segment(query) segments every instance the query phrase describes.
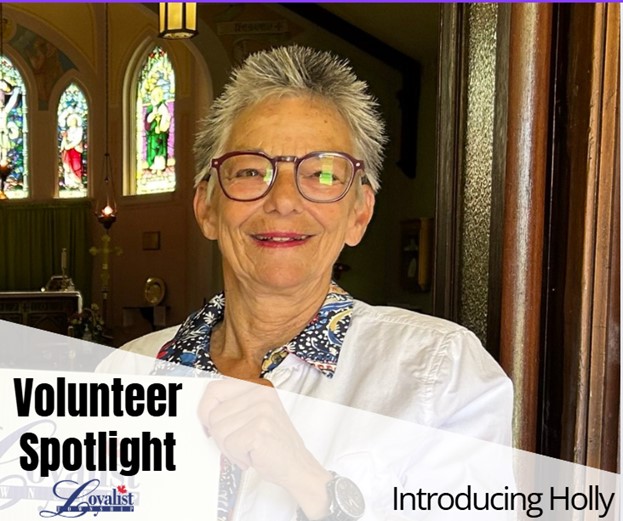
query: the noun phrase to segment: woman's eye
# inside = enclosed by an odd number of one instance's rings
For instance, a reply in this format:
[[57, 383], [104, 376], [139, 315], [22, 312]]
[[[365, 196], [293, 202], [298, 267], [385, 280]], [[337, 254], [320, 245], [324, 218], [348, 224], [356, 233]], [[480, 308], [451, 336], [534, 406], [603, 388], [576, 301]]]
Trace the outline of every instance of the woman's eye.
[[248, 168], [246, 169], [242, 169], [235, 172], [234, 177], [237, 178], [251, 178], [260, 176], [264, 175], [257, 169]]
[[311, 178], [316, 180], [321, 184], [331, 185], [335, 183], [340, 181], [339, 177], [334, 174], [335, 173], [319, 170], [313, 172], [306, 177]]

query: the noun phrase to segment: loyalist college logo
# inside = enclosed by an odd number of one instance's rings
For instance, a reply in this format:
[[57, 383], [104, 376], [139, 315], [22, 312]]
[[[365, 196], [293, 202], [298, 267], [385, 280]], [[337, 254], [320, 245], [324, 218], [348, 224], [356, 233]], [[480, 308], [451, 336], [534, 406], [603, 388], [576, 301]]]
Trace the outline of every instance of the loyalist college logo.
[[136, 495], [128, 491], [123, 484], [111, 489], [110, 493], [99, 493], [100, 480], [92, 479], [82, 484], [69, 480], [57, 481], [52, 490], [55, 497], [65, 503], [56, 507], [56, 511], [50, 510], [40, 510], [40, 516], [46, 518], [59, 516], [69, 518], [80, 517], [88, 513], [96, 515], [101, 512], [134, 512]]

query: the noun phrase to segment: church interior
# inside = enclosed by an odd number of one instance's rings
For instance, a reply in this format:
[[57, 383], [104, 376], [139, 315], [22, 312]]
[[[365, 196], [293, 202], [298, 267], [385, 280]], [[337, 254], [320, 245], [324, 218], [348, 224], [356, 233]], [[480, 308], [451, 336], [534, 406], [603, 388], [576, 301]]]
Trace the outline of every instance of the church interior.
[[[4, 4], [4, 53], [20, 74], [24, 85], [22, 97], [28, 118], [26, 190], [5, 190], [8, 196], [2, 209], [10, 213], [41, 208], [40, 220], [60, 221], [59, 212], [72, 213], [68, 220], [80, 219], [82, 228], [77, 231], [75, 222], [56, 234], [43, 255], [35, 239], [11, 252], [8, 270], [4, 270], [1, 291], [38, 291], [55, 275], [62, 275], [64, 265], [86, 307], [102, 306], [102, 235], [110, 237], [107, 243], [106, 324], [115, 346], [154, 328], [177, 324], [219, 289], [219, 255], [214, 245], [204, 240], [195, 225], [192, 207], [194, 169], [192, 147], [195, 125], [222, 87], [232, 67], [252, 51], [284, 42], [326, 47], [349, 57], [369, 80], [376, 95], [381, 99], [392, 134], [400, 136], [399, 103], [395, 95], [401, 87], [401, 72], [381, 62], [382, 54], [370, 55], [299, 14], [277, 5], [198, 5], [198, 34], [191, 39], [159, 39], [159, 14], [156, 4], [111, 4], [106, 12], [104, 4]], [[399, 138], [393, 139], [387, 154], [387, 203], [380, 201], [368, 242], [383, 240], [384, 220], [391, 220], [393, 249], [400, 253], [401, 221], [431, 220], [434, 215], [434, 106], [436, 71], [438, 8], [429, 6], [409, 15], [425, 28], [416, 55], [393, 51], [418, 74], [408, 104], [411, 117], [422, 122], [409, 137], [418, 139], [418, 147], [409, 147], [405, 173], [397, 165], [402, 159]], [[174, 75], [174, 90], [166, 104], [171, 115], [166, 172], [168, 185], [153, 179], [143, 188], [137, 180], [137, 128], [136, 117], [137, 89], [152, 88], [139, 85], [141, 73], [146, 74], [147, 60], [154, 49], [162, 49]], [[429, 282], [407, 286], [395, 277], [385, 279], [385, 273], [397, 272], [400, 255], [378, 251], [373, 258], [359, 258], [346, 251], [340, 265], [344, 272], [342, 281], [368, 301], [396, 304], [425, 311], [432, 310]], [[81, 132], [84, 141], [79, 176], [64, 173], [61, 132], [66, 132], [72, 119], [60, 113], [76, 102], [64, 92], [74, 85], [83, 101]], [[113, 185], [116, 221], [108, 231], [96, 219], [97, 205]], [[155, 290], [151, 280], [165, 293], [152, 312], [157, 295], [144, 296]], [[158, 171], [152, 156], [140, 160], [149, 163], [149, 176]], [[85, 182], [80, 190], [70, 188], [69, 181], [78, 177]], [[38, 259], [37, 266], [24, 264], [23, 258]], [[388, 204], [395, 195], [405, 204]], [[149, 110], [149, 93], [145, 98], [143, 112]], [[418, 98], [426, 101], [418, 111]], [[4, 243], [14, 243], [9, 234]]]
[[[330, 50], [347, 58], [378, 99], [390, 138], [373, 220], [360, 246], [344, 250], [334, 267], [334, 277], [357, 298], [375, 305], [397, 306], [454, 320], [472, 329], [512, 378], [516, 388], [516, 438], [518, 447], [613, 471], [619, 467], [619, 127], [619, 84], [618, 5], [521, 8], [494, 4], [175, 4], [137, 3], [2, 3], [0, 13], [0, 318], [117, 347], [150, 331], [178, 324], [222, 288], [219, 247], [203, 237], [196, 225], [192, 207], [195, 173], [193, 143], [197, 123], [225, 84], [232, 69], [253, 51], [293, 43]], [[173, 10], [197, 8], [180, 23]], [[187, 34], [164, 34], [181, 26]], [[525, 105], [530, 94], [538, 103]]]

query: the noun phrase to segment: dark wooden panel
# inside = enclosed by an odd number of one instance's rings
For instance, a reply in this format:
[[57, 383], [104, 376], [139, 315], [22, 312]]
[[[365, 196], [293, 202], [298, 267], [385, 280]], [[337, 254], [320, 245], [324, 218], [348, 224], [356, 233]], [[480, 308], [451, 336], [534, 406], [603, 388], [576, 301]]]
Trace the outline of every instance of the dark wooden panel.
[[69, 319], [72, 315], [81, 309], [82, 303], [80, 293], [76, 292], [6, 292], [0, 294], [0, 319], [60, 334], [67, 334]]

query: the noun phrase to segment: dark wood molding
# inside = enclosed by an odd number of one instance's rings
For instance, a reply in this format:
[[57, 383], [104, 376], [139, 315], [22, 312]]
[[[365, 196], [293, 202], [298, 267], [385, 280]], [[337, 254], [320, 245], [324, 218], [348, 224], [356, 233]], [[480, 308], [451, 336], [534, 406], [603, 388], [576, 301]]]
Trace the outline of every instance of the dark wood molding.
[[568, 66], [569, 22], [568, 9], [556, 5], [553, 15], [552, 59], [551, 128], [548, 175], [546, 191], [546, 203], [542, 311], [543, 323], [542, 330], [540, 404], [538, 431], [538, 451], [542, 454], [560, 458], [561, 436], [562, 428], [561, 421], [564, 398], [562, 368], [564, 363], [563, 344], [565, 268], [567, 261], [567, 226], [570, 183], [569, 176], [559, 174], [568, 171], [567, 155], [563, 147], [566, 141], [568, 109], [566, 105], [566, 70]]
[[564, 365], [561, 446], [561, 458], [585, 465], [589, 394], [590, 326], [593, 260], [586, 250], [587, 246], [594, 241], [592, 227], [594, 196], [592, 186], [595, 168], [590, 149], [589, 130], [595, 131], [591, 124], [590, 106], [593, 102], [593, 92], [595, 81], [592, 63], [596, 12], [594, 3], [568, 7], [569, 17], [568, 37], [569, 43], [566, 74], [561, 80], [566, 82], [566, 95], [564, 101], [566, 116], [564, 123], [568, 130], [563, 141], [558, 142], [565, 157], [564, 169], [569, 177], [568, 216], [564, 232], [567, 239], [565, 246], [567, 261], [562, 268], [565, 276], [563, 290], [562, 354]]
[[512, 378], [515, 388], [515, 406], [513, 424], [515, 447], [535, 452], [536, 444], [539, 378], [542, 265], [549, 108], [549, 80], [552, 4], [513, 4], [511, 8], [510, 35], [508, 127], [504, 211], [503, 267], [501, 302], [500, 360], [503, 367]]
[[591, 259], [585, 266], [586, 276], [593, 276], [593, 286], [590, 295], [590, 322], [585, 325], [590, 328], [588, 388], [586, 447], [586, 465], [613, 471], [617, 468], [614, 439], [618, 421], [618, 402], [615, 397], [619, 390], [612, 367], [618, 365], [620, 344], [617, 339], [620, 328], [620, 317], [612, 312], [620, 308], [619, 291], [612, 292], [617, 285], [620, 264], [611, 262], [618, 259], [620, 199], [617, 195], [619, 184], [619, 84], [620, 14], [619, 5], [595, 4], [594, 46], [592, 55], [593, 77], [590, 111], [591, 134], [596, 138], [589, 141], [589, 157], [595, 159], [588, 172], [592, 179], [587, 196], [587, 208], [594, 211], [587, 216], [587, 228], [593, 232], [586, 235], [593, 240], [585, 246]]
[[458, 320], [459, 278], [459, 255], [461, 191], [464, 156], [464, 132], [466, 84], [466, 50], [465, 46], [466, 34], [466, 7], [461, 4], [443, 4], [441, 8], [441, 17], [439, 62], [437, 131], [438, 141], [435, 230], [435, 253], [433, 287], [433, 313], [437, 316], [456, 321]]
[[[614, 267], [609, 278], [608, 312], [605, 345], [606, 355], [603, 382], [603, 421], [599, 451], [599, 468], [607, 471], [620, 473], [620, 449], [619, 445], [620, 435], [620, 388], [621, 384], [620, 357], [621, 344], [620, 321], [621, 314], [620, 301], [620, 268], [621, 264], [620, 247], [620, 207], [621, 195], [620, 184], [620, 128], [617, 129], [616, 136], [614, 171], [619, 174], [614, 176], [612, 195], [613, 207], [612, 211], [611, 248], [609, 259], [609, 265]], [[620, 87], [617, 96], [617, 108], [615, 113], [615, 120], [620, 122]]]
[[507, 4], [499, 4], [498, 8], [495, 103], [492, 173], [491, 178], [491, 201], [489, 251], [488, 308], [487, 315], [487, 349], [495, 358], [499, 360], [500, 348], [501, 300], [502, 268], [503, 270], [502, 258], [505, 175], [506, 163], [508, 103], [508, 77], [510, 21], [511, 6]]
[[619, 155], [620, 151], [619, 106], [619, 8], [608, 4], [560, 4], [555, 7], [554, 30], [551, 149], [546, 213], [544, 275], [542, 313], [543, 323], [539, 453], [611, 471], [617, 471], [618, 459], [620, 336], [620, 198]]

